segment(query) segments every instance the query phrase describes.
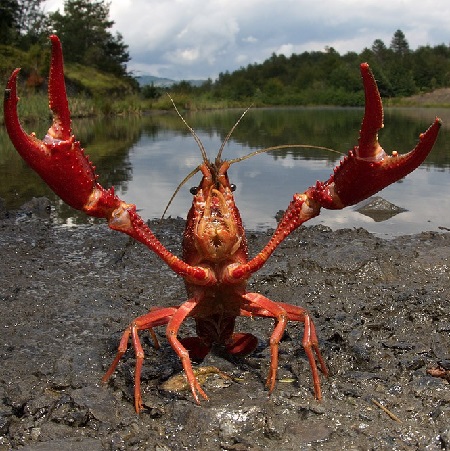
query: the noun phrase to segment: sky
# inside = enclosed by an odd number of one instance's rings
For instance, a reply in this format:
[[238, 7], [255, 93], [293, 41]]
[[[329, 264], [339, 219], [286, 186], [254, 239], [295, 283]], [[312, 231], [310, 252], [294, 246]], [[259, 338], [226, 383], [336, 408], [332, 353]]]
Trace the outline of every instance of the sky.
[[[322, 0], [318, 1], [288, 0], [110, 0], [110, 19], [115, 22], [112, 32], [120, 32], [131, 56], [127, 69], [135, 75], [151, 75], [178, 80], [217, 78], [219, 73], [230, 72], [254, 63], [261, 63], [274, 53], [288, 56], [306, 51], [322, 51], [331, 46], [342, 55], [350, 51], [360, 52], [366, 47], [370, 48], [375, 39], [381, 39], [389, 47], [393, 34], [399, 29], [403, 31], [411, 49], [426, 45], [450, 44], [450, 0]], [[46, 13], [58, 9], [63, 13], [64, 0], [47, 0], [43, 4]]]

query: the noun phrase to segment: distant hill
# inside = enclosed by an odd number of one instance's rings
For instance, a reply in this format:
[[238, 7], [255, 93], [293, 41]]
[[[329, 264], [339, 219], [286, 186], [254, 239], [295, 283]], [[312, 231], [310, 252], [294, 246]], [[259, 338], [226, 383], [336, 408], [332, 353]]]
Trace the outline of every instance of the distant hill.
[[[144, 86], [153, 84], [156, 87], [170, 87], [174, 84], [179, 83], [179, 81], [171, 79], [159, 77], [149, 75], [137, 76], [136, 79], [141, 87]], [[207, 81], [205, 80], [183, 80], [196, 87], [200, 86]]]
[[140, 76], [136, 77], [136, 79], [141, 87], [144, 86], [153, 84], [156, 87], [168, 87], [172, 86], [175, 82], [175, 81], [171, 79], [158, 77], [149, 75], [143, 75], [145, 76]]

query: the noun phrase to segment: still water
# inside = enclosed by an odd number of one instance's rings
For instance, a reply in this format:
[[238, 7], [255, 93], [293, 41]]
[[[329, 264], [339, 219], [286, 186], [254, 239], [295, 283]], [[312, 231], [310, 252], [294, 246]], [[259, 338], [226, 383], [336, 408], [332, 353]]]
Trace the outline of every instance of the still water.
[[[237, 186], [235, 197], [246, 227], [250, 230], [262, 230], [275, 227], [277, 212], [286, 208], [294, 192], [302, 192], [318, 180], [327, 180], [333, 169], [343, 155], [356, 144], [363, 113], [363, 109], [308, 108], [299, 109], [278, 109], [250, 110], [238, 126], [224, 149], [223, 157], [229, 159], [245, 155], [257, 149], [283, 144], [311, 144], [335, 149], [338, 153], [313, 149], [290, 149], [262, 154], [233, 165], [229, 172], [230, 181]], [[173, 112], [141, 118], [118, 118], [74, 121], [73, 130], [96, 166], [100, 182], [104, 187], [114, 186], [118, 195], [130, 203], [135, 203], [144, 219], [160, 218], [175, 189], [188, 173], [199, 165], [201, 157], [197, 144], [181, 120]], [[437, 115], [443, 119], [444, 124], [436, 146], [424, 164], [411, 175], [378, 193], [383, 199], [405, 210], [386, 220], [378, 221], [358, 212], [356, 206], [340, 211], [323, 211], [320, 216], [312, 220], [307, 224], [324, 224], [334, 229], [361, 227], [386, 238], [430, 230], [450, 230], [450, 125], [450, 111], [421, 109], [388, 109], [385, 114], [385, 128], [380, 133], [380, 143], [389, 154], [393, 149], [403, 153], [412, 149], [416, 144], [419, 134], [429, 126]], [[84, 215], [64, 205], [22, 161], [10, 144], [2, 128], [0, 134], [0, 196], [5, 200], [7, 208], [16, 208], [34, 196], [48, 196], [54, 206], [54, 221], [69, 225], [90, 221]], [[209, 156], [213, 159], [229, 131], [242, 112], [236, 110], [188, 113], [185, 117], [202, 142]], [[185, 218], [192, 199], [189, 189], [199, 183], [198, 174], [184, 185], [169, 207], [166, 216]], [[34, 131], [42, 138], [49, 124], [43, 124], [25, 126], [28, 132]]]

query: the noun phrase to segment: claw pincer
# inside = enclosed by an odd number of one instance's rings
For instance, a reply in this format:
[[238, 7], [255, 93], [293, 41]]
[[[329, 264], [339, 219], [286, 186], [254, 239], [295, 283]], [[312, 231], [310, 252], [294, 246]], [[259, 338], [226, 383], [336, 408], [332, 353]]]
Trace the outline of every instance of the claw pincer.
[[365, 90], [365, 112], [360, 134], [358, 146], [349, 152], [347, 156], [336, 169], [328, 184], [334, 184], [334, 192], [343, 206], [353, 205], [373, 195], [387, 186], [404, 177], [417, 168], [425, 159], [431, 150], [437, 137], [442, 122], [437, 118], [426, 132], [421, 134], [417, 146], [409, 153], [401, 155], [395, 152], [388, 156], [378, 142], [378, 131], [383, 128], [383, 109], [381, 99], [376, 82], [368, 64], [364, 63], [360, 67]]
[[12, 74], [7, 84], [8, 95], [4, 99], [5, 125], [12, 142], [21, 156], [41, 177], [58, 196], [73, 208], [85, 211], [93, 216], [108, 217], [119, 206], [121, 201], [115, 196], [113, 191], [103, 189], [96, 181], [97, 177], [91, 163], [78, 142], [71, 132], [71, 122], [64, 80], [62, 51], [60, 41], [56, 36], [51, 36], [52, 56], [49, 83], [49, 105], [53, 113], [53, 123], [43, 140], [38, 139], [34, 133], [28, 134], [22, 129], [17, 113], [17, 79], [20, 69], [16, 69]]
[[315, 200], [323, 207], [329, 209], [339, 209], [353, 205], [373, 195], [384, 188], [407, 175], [418, 167], [425, 159], [431, 150], [437, 137], [442, 122], [437, 118], [425, 133], [420, 134], [418, 145], [409, 153], [401, 155], [394, 151], [389, 157], [378, 142], [378, 131], [384, 127], [382, 102], [375, 79], [366, 62], [360, 68], [365, 90], [365, 113], [360, 132], [358, 145], [353, 148], [334, 170], [333, 174], [327, 182], [317, 182], [316, 186], [307, 191], [309, 197]]

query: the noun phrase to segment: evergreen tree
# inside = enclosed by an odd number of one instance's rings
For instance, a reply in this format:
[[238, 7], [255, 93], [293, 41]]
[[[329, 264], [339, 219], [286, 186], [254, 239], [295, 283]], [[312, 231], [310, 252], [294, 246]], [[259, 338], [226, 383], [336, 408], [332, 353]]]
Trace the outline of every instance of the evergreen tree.
[[0, 44], [10, 44], [14, 42], [18, 34], [19, 30], [19, 23], [20, 11], [19, 4], [18, 0], [0, 0]]
[[41, 4], [45, 0], [19, 0], [19, 19], [20, 41], [21, 48], [28, 48], [29, 46], [38, 42], [44, 42], [48, 37], [49, 32], [48, 27], [48, 19], [41, 8]]
[[406, 39], [405, 35], [401, 30], [397, 30], [394, 34], [394, 35], [391, 41], [390, 49], [394, 51], [394, 53], [398, 56], [404, 56], [408, 54], [410, 50], [408, 41]]
[[16, 45], [26, 49], [32, 44], [38, 41], [42, 34], [46, 34], [46, 18], [40, 6], [43, 0], [0, 0], [0, 44], [5, 44]]
[[52, 27], [61, 40], [64, 48], [65, 61], [79, 63], [94, 67], [100, 70], [120, 76], [126, 75], [126, 64], [130, 59], [127, 47], [120, 33], [112, 34], [109, 30], [115, 23], [108, 19], [110, 4], [100, 0], [66, 0], [64, 4], [64, 15], [59, 10], [49, 15]]

